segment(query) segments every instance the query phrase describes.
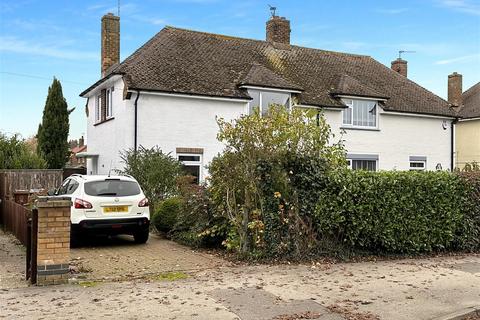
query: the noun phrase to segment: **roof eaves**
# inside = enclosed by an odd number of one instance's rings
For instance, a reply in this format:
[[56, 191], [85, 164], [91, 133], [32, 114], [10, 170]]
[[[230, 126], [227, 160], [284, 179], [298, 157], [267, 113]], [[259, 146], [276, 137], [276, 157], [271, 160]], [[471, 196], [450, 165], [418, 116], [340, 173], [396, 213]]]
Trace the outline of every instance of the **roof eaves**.
[[129, 87], [128, 90], [130, 91], [151, 92], [155, 92], [169, 94], [174, 94], [192, 96], [210, 97], [215, 98], [219, 98], [243, 100], [248, 101], [252, 100], [253, 99], [249, 96], [245, 95], [245, 96], [220, 95], [205, 94], [188, 92], [176, 91], [167, 90], [163, 90], [147, 88]]
[[270, 89], [274, 89], [285, 90], [295, 92], [302, 92], [305, 90], [299, 87], [286, 87], [267, 85], [262, 85], [254, 84], [247, 82], [243, 82], [245, 83], [241, 83], [237, 86], [241, 89], [243, 88], [241, 87], [255, 87], [261, 89], [261, 88]]
[[445, 117], [448, 118], [456, 119], [460, 118], [457, 114], [456, 116], [452, 110], [452, 114], [431, 113], [424, 112], [408, 111], [407, 111], [389, 108], [383, 108], [383, 110], [387, 112], [398, 113], [413, 114], [431, 116]]
[[85, 97], [85, 95], [101, 84], [103, 83], [110, 78], [115, 75], [122, 75], [125, 73], [117, 72], [113, 72], [109, 74], [99, 80], [89, 87], [79, 94], [80, 97]]
[[369, 95], [353, 94], [341, 92], [332, 92], [330, 93], [333, 97], [338, 98], [336, 97], [347, 96], [357, 97], [368, 98], [376, 99], [389, 100], [390, 98], [390, 97], [378, 95]]

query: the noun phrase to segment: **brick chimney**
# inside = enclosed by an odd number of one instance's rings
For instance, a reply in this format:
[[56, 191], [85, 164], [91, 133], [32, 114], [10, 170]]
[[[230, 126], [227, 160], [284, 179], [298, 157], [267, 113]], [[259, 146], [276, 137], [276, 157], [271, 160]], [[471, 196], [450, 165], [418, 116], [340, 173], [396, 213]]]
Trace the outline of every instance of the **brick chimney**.
[[406, 77], [407, 77], [407, 61], [400, 58], [397, 58], [397, 59], [391, 62], [391, 69]]
[[448, 76], [448, 100], [453, 106], [458, 107], [462, 105], [463, 104], [462, 97], [462, 75], [456, 72], [454, 72]]
[[276, 16], [272, 16], [266, 23], [266, 40], [269, 42], [273, 42], [285, 44], [290, 46], [290, 31], [291, 33], [290, 25], [290, 21], [283, 17]]
[[105, 72], [112, 66], [120, 61], [120, 18], [116, 16], [111, 13], [108, 13], [102, 17], [101, 22], [101, 69], [102, 77], [105, 76]]
[[82, 135], [81, 138], [79, 140], [79, 147], [83, 147], [84, 145], [84, 138]]

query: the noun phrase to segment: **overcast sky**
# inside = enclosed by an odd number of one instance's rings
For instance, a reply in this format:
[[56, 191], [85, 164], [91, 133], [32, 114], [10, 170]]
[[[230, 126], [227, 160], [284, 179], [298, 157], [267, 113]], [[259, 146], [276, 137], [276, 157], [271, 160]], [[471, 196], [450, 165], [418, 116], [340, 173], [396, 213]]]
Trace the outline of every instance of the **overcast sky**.
[[[269, 16], [268, 3], [277, 7], [277, 14], [291, 19], [292, 44], [322, 49], [369, 55], [388, 66], [398, 55], [398, 50], [411, 50], [416, 52], [403, 55], [409, 63], [409, 78], [445, 99], [447, 92], [447, 75], [455, 71], [464, 74], [464, 91], [480, 80], [480, 0], [411, 0], [393, 1], [377, 0], [313, 1], [274, 0], [262, 1], [244, 0], [240, 1], [204, 0], [153, 0], [131, 1], [123, 0], [120, 7], [121, 23], [121, 59], [124, 59], [166, 25], [256, 39], [265, 39], [265, 23]], [[100, 18], [107, 12], [117, 13], [117, 0], [52, 1], [38, 0], [1, 0], [0, 5], [0, 132], [19, 133], [25, 138], [35, 134], [40, 121], [48, 88], [54, 76], [60, 79], [69, 107], [77, 107], [70, 119], [70, 138], [77, 138], [86, 131], [85, 100], [77, 95], [100, 77]]]

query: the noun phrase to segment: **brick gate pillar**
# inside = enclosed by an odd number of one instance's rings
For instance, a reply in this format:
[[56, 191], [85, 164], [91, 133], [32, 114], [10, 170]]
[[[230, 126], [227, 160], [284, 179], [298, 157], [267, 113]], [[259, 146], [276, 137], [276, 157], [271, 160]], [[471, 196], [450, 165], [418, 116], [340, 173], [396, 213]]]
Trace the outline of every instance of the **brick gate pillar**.
[[37, 256], [37, 285], [61, 284], [68, 282], [69, 272], [70, 250], [70, 214], [71, 202], [69, 198], [41, 197], [35, 202], [38, 212]]

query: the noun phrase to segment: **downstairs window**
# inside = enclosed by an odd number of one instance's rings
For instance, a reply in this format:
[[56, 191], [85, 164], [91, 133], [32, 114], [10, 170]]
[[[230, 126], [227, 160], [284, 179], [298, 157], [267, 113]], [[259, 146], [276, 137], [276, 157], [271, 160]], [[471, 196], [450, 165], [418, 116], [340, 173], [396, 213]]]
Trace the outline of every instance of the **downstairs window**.
[[188, 175], [195, 177], [194, 183], [199, 184], [201, 180], [202, 159], [202, 155], [198, 154], [178, 154], [178, 160], [182, 163], [184, 172]]
[[378, 156], [376, 155], [347, 155], [347, 164], [350, 169], [355, 170], [376, 171], [377, 171], [378, 163]]

